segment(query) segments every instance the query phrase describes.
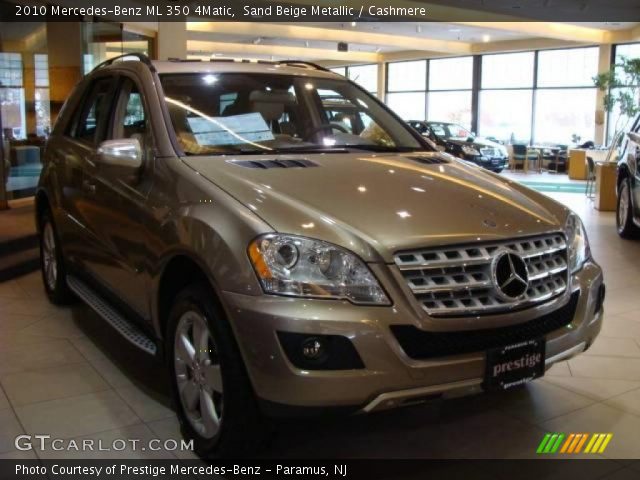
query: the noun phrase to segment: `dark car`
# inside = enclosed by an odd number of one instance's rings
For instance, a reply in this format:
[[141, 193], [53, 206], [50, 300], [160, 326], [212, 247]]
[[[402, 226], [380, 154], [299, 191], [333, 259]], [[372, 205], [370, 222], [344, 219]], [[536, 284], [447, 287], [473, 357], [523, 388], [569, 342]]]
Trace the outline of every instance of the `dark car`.
[[411, 120], [407, 122], [422, 135], [430, 139], [447, 152], [457, 157], [474, 163], [489, 170], [499, 173], [508, 165], [508, 154], [506, 148], [502, 145], [489, 139], [477, 137], [471, 132], [462, 126], [452, 123]]
[[640, 236], [640, 115], [635, 121], [625, 140], [618, 138], [617, 141], [624, 140], [622, 151], [619, 158], [617, 180], [617, 210], [616, 221], [618, 234], [625, 238], [632, 238]]

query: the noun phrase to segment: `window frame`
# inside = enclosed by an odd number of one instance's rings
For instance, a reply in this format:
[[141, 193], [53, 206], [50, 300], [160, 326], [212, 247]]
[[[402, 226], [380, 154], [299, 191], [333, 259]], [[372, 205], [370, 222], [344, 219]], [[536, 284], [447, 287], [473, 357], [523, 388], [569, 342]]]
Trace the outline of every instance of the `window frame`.
[[[66, 137], [87, 146], [95, 147], [105, 140], [108, 134], [111, 113], [116, 99], [115, 94], [118, 84], [118, 76], [110, 72], [105, 72], [90, 79], [84, 89], [82, 96], [77, 104], [64, 133]], [[85, 138], [78, 137], [78, 129], [82, 118], [88, 116], [87, 108], [90, 108], [89, 102], [97, 84], [108, 79], [112, 83], [107, 90], [105, 97], [102, 101], [105, 102], [100, 117], [96, 119], [96, 130], [92, 141]]]

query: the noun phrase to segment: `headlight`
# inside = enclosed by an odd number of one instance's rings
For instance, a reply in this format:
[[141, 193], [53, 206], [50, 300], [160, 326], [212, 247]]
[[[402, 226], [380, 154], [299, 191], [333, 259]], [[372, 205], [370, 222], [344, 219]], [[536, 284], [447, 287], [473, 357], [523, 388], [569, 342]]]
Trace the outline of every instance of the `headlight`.
[[464, 145], [461, 147], [463, 152], [468, 155], [471, 155], [476, 156], [480, 155], [480, 152], [476, 149], [473, 147]]
[[582, 268], [584, 264], [591, 256], [588, 239], [581, 219], [575, 213], [570, 213], [565, 224], [565, 234], [567, 239], [568, 249], [569, 266], [571, 273], [574, 273]]
[[268, 234], [255, 239], [249, 246], [249, 256], [265, 293], [301, 297], [345, 299], [357, 304], [390, 305], [389, 299], [367, 266], [351, 252], [323, 241], [308, 238], [282, 234]]

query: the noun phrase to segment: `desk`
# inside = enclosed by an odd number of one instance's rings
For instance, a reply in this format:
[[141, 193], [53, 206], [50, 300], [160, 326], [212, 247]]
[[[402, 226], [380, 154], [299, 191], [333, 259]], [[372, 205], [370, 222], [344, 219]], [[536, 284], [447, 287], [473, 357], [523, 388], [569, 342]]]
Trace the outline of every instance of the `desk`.
[[586, 180], [588, 175], [588, 170], [586, 156], [587, 158], [587, 150], [581, 149], [570, 149], [568, 157], [568, 170], [570, 179], [582, 180]]
[[601, 162], [596, 164], [595, 168], [596, 180], [596, 189], [594, 205], [597, 210], [604, 211], [616, 211], [616, 186], [617, 164], [614, 162]]

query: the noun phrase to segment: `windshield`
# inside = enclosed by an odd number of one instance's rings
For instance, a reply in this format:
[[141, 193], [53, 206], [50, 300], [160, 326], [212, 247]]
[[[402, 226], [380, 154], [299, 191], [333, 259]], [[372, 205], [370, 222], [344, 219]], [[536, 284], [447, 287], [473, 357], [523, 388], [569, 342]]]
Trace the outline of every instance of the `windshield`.
[[333, 151], [337, 149], [354, 148], [376, 151], [408, 151], [429, 149], [415, 138], [404, 124], [393, 117], [377, 100], [345, 80], [302, 77], [276, 74], [232, 73], [217, 74], [207, 73], [167, 74], [160, 76], [173, 125], [180, 145], [187, 155], [199, 155], [237, 153], [272, 153], [313, 150]]
[[447, 139], [450, 138], [462, 138], [466, 140], [467, 138], [472, 137], [472, 133], [468, 130], [461, 126], [456, 124], [444, 123], [438, 123], [430, 122], [429, 125], [436, 136], [442, 137]]

